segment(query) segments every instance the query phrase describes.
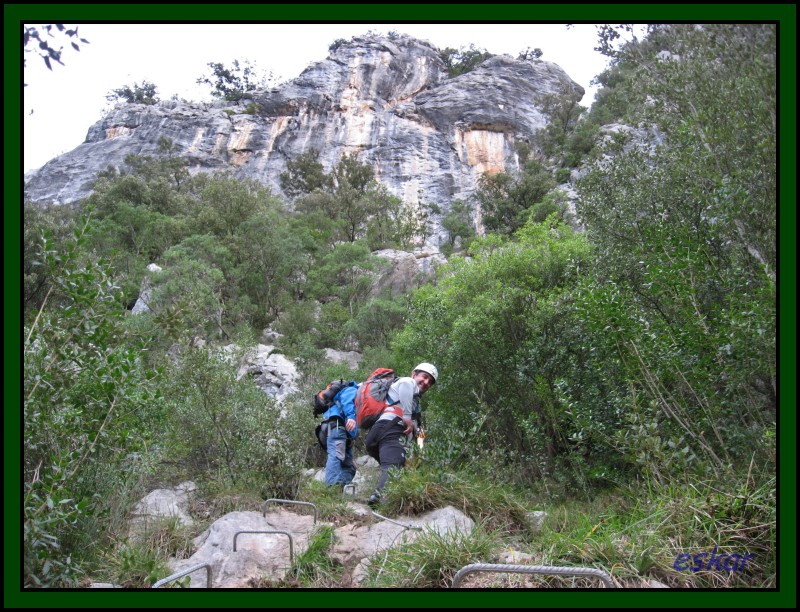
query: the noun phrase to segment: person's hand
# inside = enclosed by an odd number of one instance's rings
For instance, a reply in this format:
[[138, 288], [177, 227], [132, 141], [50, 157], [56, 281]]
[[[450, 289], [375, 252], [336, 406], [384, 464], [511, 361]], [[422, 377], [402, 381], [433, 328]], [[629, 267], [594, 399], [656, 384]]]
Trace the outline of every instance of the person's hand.
[[356, 422], [354, 419], [350, 418], [346, 420], [346, 422], [345, 427], [346, 431], [350, 432], [354, 430], [356, 426]]
[[410, 434], [413, 430], [413, 425], [412, 421], [408, 418], [407, 417], [403, 417], [403, 422], [405, 426], [403, 433], [406, 435]]

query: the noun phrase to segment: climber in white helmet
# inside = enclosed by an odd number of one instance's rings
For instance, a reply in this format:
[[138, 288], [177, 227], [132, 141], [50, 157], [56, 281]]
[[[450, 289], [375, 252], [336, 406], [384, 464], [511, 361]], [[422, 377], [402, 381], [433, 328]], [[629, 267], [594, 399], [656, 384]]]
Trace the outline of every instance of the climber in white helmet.
[[368, 454], [378, 461], [382, 469], [381, 476], [374, 493], [370, 496], [368, 504], [373, 507], [380, 502], [381, 492], [388, 478], [388, 472], [391, 467], [403, 468], [406, 460], [406, 444], [418, 435], [421, 425], [421, 412], [418, 399], [438, 381], [438, 370], [432, 363], [424, 362], [416, 366], [408, 377], [400, 377], [390, 387], [387, 398], [390, 404], [369, 431], [365, 443]]

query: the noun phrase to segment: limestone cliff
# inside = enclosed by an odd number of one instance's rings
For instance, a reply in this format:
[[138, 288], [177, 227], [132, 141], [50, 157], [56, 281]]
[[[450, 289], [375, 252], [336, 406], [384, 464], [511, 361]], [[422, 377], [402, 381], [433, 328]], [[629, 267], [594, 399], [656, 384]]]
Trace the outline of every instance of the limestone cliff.
[[327, 59], [309, 66], [299, 77], [277, 88], [256, 92], [242, 104], [165, 101], [153, 105], [121, 104], [89, 129], [85, 142], [26, 176], [25, 194], [31, 201], [74, 202], [90, 193], [96, 174], [111, 165], [121, 168], [126, 154], [159, 155], [157, 141], [162, 135], [172, 140], [179, 155], [187, 160], [192, 173], [228, 170], [236, 175], [256, 178], [280, 194], [279, 176], [286, 168], [286, 162], [315, 147], [320, 153], [320, 159], [328, 170], [345, 154], [357, 153], [360, 161], [372, 164], [376, 176], [391, 192], [411, 205], [421, 201], [439, 204], [445, 211], [453, 198], [468, 199], [482, 173], [514, 170], [519, 166], [514, 144], [520, 141], [529, 142], [548, 120], [540, 104], [543, 94], [558, 93], [581, 98], [584, 90], [553, 63], [542, 61], [519, 61], [507, 56], [495, 56], [468, 73], [450, 79], [435, 47], [407, 36], [386, 37], [369, 35], [355, 38], [335, 49]]

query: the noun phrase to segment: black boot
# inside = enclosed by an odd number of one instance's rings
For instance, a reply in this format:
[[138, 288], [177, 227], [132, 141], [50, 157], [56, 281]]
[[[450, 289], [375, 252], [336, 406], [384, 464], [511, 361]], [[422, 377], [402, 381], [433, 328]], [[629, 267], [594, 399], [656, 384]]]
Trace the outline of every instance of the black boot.
[[375, 507], [380, 503], [381, 498], [381, 494], [377, 491], [376, 491], [369, 497], [368, 504], [369, 506], [374, 508]]

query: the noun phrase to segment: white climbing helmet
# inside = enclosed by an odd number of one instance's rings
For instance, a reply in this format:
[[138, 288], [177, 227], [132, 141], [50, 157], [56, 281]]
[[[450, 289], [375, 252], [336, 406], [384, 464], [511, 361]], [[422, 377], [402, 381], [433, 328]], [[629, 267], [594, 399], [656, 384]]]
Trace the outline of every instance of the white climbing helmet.
[[430, 375], [433, 379], [434, 385], [438, 379], [438, 371], [436, 367], [430, 363], [424, 362], [417, 365], [414, 369], [414, 371], [421, 371], [426, 373]]

